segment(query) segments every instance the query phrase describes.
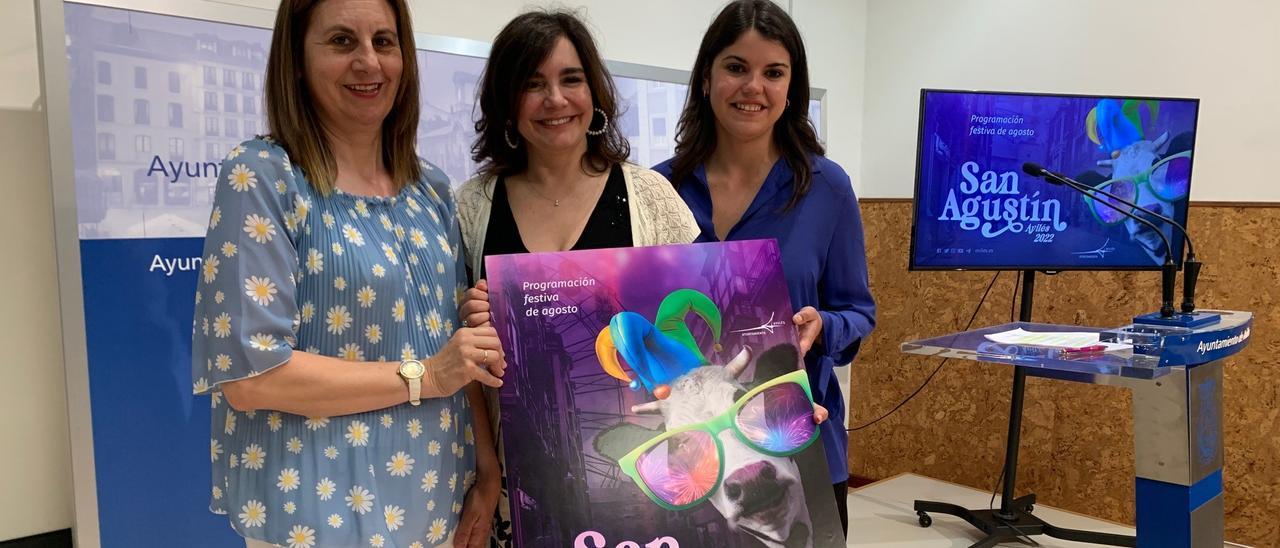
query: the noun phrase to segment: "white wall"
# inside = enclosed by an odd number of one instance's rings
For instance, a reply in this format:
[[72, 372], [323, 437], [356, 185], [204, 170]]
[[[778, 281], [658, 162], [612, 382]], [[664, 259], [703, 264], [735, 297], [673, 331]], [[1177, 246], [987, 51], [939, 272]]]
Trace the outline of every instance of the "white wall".
[[0, 75], [4, 84], [0, 86], [0, 109], [23, 110], [29, 111], [34, 108], [40, 94], [38, 59], [36, 48], [35, 17], [34, 6], [29, 2], [8, 2], [0, 4], [0, 25], [4, 29], [0, 34]]
[[40, 97], [34, 6], [29, 2], [4, 2], [0, 4], [0, 108], [0, 172], [4, 196], [0, 204], [0, 256], [5, 267], [0, 268], [0, 348], [4, 348], [0, 369], [0, 492], [0, 541], [70, 527], [72, 517], [70, 464], [54, 251], [51, 192], [44, 113], [34, 108]]
[[1192, 200], [1280, 201], [1280, 186], [1260, 163], [1280, 152], [1280, 4], [1272, 0], [1056, 0], [878, 0], [868, 3], [867, 62], [861, 197], [910, 197], [913, 193], [919, 88], [938, 88], [1197, 97], [1201, 99]]
[[867, 58], [865, 47], [868, 34], [868, 0], [796, 0], [792, 6], [792, 14], [805, 38], [810, 62], [811, 86], [827, 89], [825, 130], [827, 138], [827, 156], [844, 167], [853, 179], [854, 188], [860, 196], [865, 185], [858, 173], [864, 147], [864, 89]]

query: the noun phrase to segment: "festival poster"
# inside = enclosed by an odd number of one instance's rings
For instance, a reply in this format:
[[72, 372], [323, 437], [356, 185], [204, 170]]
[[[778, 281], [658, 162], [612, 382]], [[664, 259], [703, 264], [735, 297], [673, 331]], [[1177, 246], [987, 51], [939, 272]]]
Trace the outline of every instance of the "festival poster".
[[[1198, 104], [1195, 99], [1163, 99], [924, 90], [922, 103], [912, 262], [915, 268], [1018, 268], [1038, 266], [1053, 269], [1158, 268], [1168, 254], [1159, 232], [1117, 211], [1133, 209], [1109, 198], [1091, 199], [1068, 187], [1055, 185], [1023, 173], [1023, 163], [1032, 162], [1186, 224]], [[1176, 262], [1182, 245], [1181, 233], [1151, 217], [1173, 248]]]
[[798, 353], [791, 306], [775, 241], [763, 240], [703, 244], [497, 256], [486, 259], [494, 322], [507, 354], [508, 370], [498, 397], [515, 546], [692, 548], [697, 547], [827, 547], [844, 545], [820, 439], [813, 423], [813, 396]]

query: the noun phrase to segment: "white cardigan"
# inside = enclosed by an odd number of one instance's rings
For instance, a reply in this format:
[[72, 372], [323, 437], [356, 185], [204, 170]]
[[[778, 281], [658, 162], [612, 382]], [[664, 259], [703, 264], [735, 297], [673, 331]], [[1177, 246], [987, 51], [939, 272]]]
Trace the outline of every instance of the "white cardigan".
[[[691, 243], [700, 233], [693, 215], [667, 179], [657, 172], [629, 163], [622, 163], [622, 170], [627, 190], [633, 245], [638, 246]], [[465, 182], [457, 192], [458, 210], [467, 263], [475, 275], [479, 274], [496, 181], [496, 176], [477, 176]]]

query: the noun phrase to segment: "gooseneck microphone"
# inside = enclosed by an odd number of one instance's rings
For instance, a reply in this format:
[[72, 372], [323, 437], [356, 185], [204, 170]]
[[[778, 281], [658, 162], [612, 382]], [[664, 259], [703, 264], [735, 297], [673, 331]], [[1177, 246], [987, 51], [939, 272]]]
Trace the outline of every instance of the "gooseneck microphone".
[[1066, 184], [1070, 186], [1080, 186], [1090, 191], [1103, 195], [1123, 204], [1139, 210], [1151, 216], [1159, 219], [1178, 229], [1183, 235], [1187, 243], [1189, 260], [1194, 256], [1194, 247], [1189, 235], [1184, 226], [1171, 218], [1136, 204], [1100, 188], [1092, 187], [1061, 174], [1055, 173], [1035, 163], [1028, 162], [1023, 165], [1024, 172], [1039, 177], [1043, 177], [1052, 184]]
[[1171, 218], [1142, 207], [1134, 203], [1102, 189], [1085, 185], [1067, 177], [1048, 170], [1037, 164], [1029, 162], [1023, 165], [1024, 172], [1039, 177], [1043, 177], [1052, 184], [1059, 184], [1078, 185], [1092, 192], [1101, 194], [1118, 202], [1132, 207], [1161, 220], [1169, 224], [1181, 232], [1187, 244], [1187, 251], [1184, 266], [1183, 300], [1181, 304], [1181, 312], [1185, 314], [1193, 313], [1196, 309], [1195, 300], [1195, 292], [1202, 263], [1196, 259], [1193, 242], [1188, 232], [1183, 225]]
[[[1174, 300], [1174, 290], [1176, 283], [1176, 273], [1177, 267], [1173, 259], [1173, 249], [1168, 239], [1158, 225], [1130, 211], [1125, 210], [1106, 200], [1098, 200], [1095, 194], [1100, 194], [1167, 222], [1177, 227], [1182, 231], [1190, 249], [1190, 240], [1186, 236], [1185, 228], [1168, 218], [1106, 192], [1079, 182], [1060, 174], [1051, 171], [1033, 162], [1023, 163], [1023, 171], [1029, 175], [1043, 178], [1051, 184], [1068, 186], [1074, 190], [1089, 197], [1154, 230], [1166, 247], [1166, 260], [1162, 267], [1162, 303], [1159, 315], [1164, 318], [1171, 318], [1175, 315]], [[1194, 311], [1194, 305], [1187, 304], [1192, 300], [1184, 284], [1184, 312], [1189, 305]], [[1194, 279], [1190, 291], [1194, 294]], [[1198, 262], [1195, 270], [1198, 274]]]

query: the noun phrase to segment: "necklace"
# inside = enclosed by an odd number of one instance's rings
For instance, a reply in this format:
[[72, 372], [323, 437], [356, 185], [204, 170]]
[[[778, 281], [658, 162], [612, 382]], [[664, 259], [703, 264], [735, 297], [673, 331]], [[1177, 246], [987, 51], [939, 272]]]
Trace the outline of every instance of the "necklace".
[[[526, 182], [525, 186], [534, 192], [539, 197], [542, 199], [553, 203], [553, 207], [559, 207], [561, 203], [561, 199], [548, 197], [539, 190], [536, 185], [535, 185], [530, 182]], [[574, 192], [570, 191], [565, 197], [566, 198]]]
[[538, 190], [534, 184], [525, 184], [531, 190], [539, 197], [544, 200], [552, 202], [554, 207], [559, 207], [561, 200], [558, 198], [551, 198], [542, 193], [540, 190]]

